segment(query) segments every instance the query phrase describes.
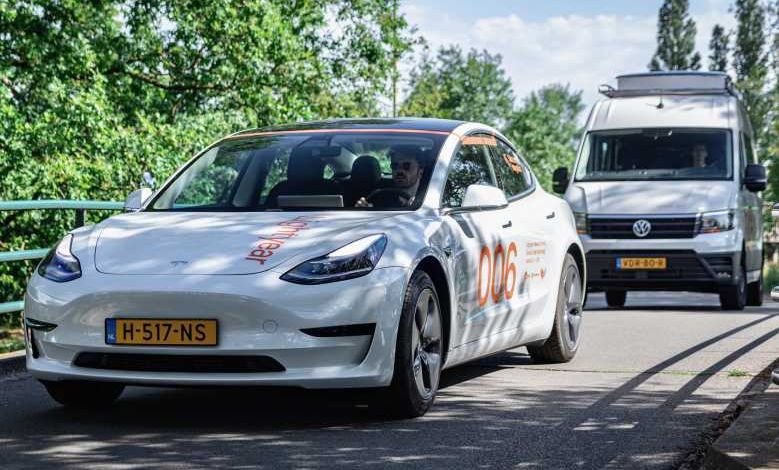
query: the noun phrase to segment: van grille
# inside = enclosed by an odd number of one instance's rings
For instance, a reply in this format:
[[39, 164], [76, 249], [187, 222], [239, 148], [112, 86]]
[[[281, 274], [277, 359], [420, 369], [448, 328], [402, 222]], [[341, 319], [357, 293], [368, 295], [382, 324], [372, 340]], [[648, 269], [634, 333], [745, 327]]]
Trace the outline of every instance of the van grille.
[[[697, 226], [697, 217], [681, 217], [677, 216], [661, 217], [643, 217], [639, 215], [628, 217], [608, 217], [592, 216], [588, 217], [589, 234], [593, 238], [628, 239], [668, 239], [691, 238], [695, 237]], [[648, 235], [644, 237], [637, 237], [633, 231], [633, 224], [639, 220], [647, 220], [651, 225], [651, 229]]]

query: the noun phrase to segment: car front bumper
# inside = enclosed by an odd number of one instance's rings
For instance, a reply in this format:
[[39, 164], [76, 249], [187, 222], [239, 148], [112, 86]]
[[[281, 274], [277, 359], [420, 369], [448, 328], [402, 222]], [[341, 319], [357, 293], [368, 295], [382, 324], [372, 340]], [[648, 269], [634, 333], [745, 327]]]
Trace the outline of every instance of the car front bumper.
[[[90, 274], [91, 279], [83, 278], [60, 285], [35, 275], [30, 282], [25, 300], [25, 317], [58, 325], [49, 332], [27, 329], [34, 339], [27, 344], [27, 369], [34, 377], [44, 380], [99, 380], [148, 385], [271, 385], [322, 388], [376, 387], [388, 385], [392, 378], [397, 330], [408, 271], [398, 267], [377, 269], [362, 278], [320, 285], [297, 285], [280, 280], [278, 273], [268, 272], [257, 275], [219, 276], [139, 276]], [[182, 319], [210, 318], [218, 321], [218, 345], [213, 347], [108, 345], [105, 341], [105, 318], [135, 318]], [[282, 366], [283, 370], [232, 372], [214, 371], [220, 365], [237, 357], [256, 365], [268, 358]], [[337, 327], [374, 324], [373, 334], [340, 335], [337, 328], [322, 336], [306, 334], [301, 329]], [[132, 370], [123, 369], [122, 360], [132, 355]], [[177, 371], [175, 364], [187, 364], [185, 372]], [[202, 371], [192, 371], [199, 364], [209, 365]], [[161, 371], [159, 363], [173, 357]], [[101, 360], [84, 361], [87, 356]]]

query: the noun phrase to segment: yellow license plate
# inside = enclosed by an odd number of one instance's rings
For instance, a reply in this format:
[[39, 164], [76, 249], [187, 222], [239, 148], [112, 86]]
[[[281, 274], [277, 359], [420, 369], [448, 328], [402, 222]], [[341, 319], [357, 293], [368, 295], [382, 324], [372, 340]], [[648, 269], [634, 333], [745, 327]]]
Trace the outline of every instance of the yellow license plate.
[[186, 319], [140, 319], [110, 318], [105, 320], [105, 340], [106, 344], [127, 345], [171, 345], [194, 346], [217, 346], [218, 330], [217, 320], [205, 319], [200, 320]]
[[657, 258], [617, 258], [617, 269], [626, 269], [649, 270], [661, 270], [667, 268], [667, 260], [663, 257], [659, 257]]

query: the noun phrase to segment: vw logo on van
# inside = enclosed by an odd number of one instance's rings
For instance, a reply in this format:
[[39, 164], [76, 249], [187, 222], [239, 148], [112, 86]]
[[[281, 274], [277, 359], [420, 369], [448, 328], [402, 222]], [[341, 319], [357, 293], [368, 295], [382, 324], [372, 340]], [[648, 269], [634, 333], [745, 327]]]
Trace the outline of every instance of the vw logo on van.
[[633, 232], [637, 237], [641, 238], [645, 237], [649, 234], [651, 230], [651, 226], [650, 222], [644, 219], [640, 219], [634, 223], [632, 228]]

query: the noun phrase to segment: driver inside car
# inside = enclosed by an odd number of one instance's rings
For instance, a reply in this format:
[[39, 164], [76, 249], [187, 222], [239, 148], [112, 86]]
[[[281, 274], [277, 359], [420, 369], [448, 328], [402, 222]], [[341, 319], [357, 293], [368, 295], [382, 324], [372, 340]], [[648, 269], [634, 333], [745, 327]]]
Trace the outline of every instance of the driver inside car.
[[424, 153], [420, 148], [409, 145], [394, 146], [390, 151], [390, 165], [392, 172], [392, 186], [375, 190], [366, 197], [362, 197], [356, 201], [355, 207], [407, 207], [413, 205], [424, 169], [423, 163]]

